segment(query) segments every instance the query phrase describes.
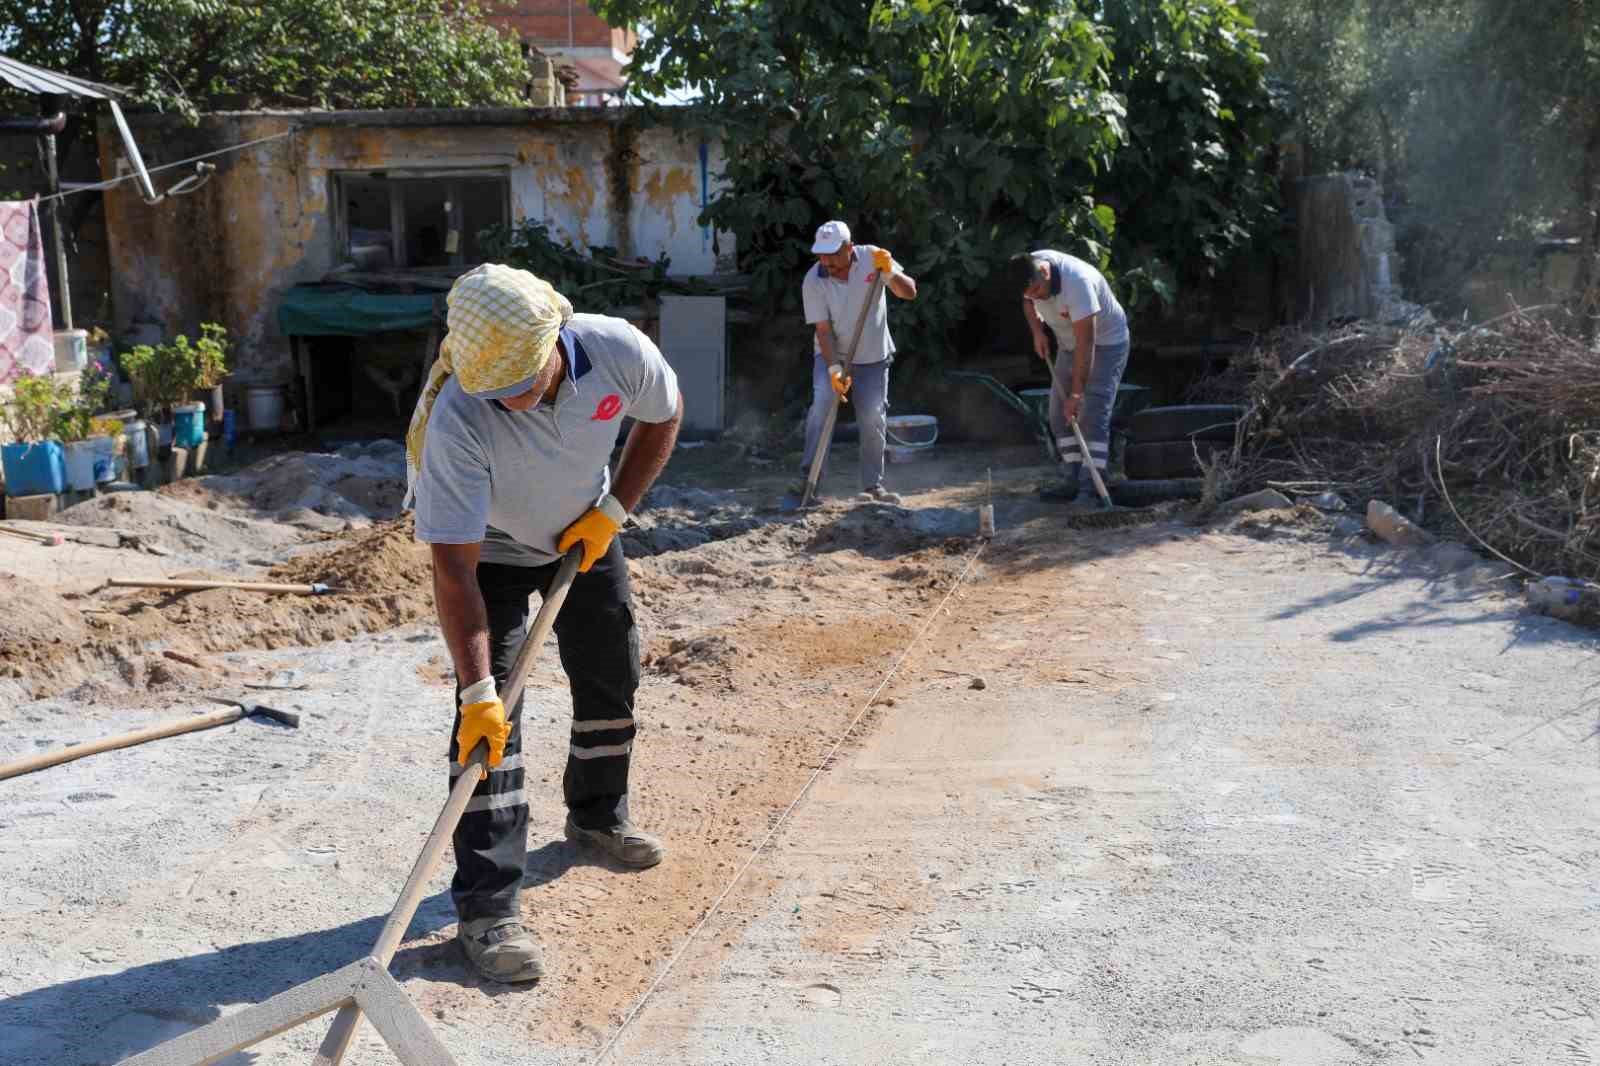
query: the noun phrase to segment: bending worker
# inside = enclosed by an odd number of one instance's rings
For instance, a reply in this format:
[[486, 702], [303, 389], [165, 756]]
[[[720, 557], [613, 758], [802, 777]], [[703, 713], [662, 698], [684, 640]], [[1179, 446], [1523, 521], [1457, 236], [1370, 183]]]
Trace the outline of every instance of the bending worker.
[[[1050, 367], [1048, 327], [1056, 342], [1057, 354], [1051, 373], [1050, 425], [1063, 462], [1063, 484], [1041, 490], [1043, 498], [1071, 501], [1082, 488], [1093, 494], [1092, 479], [1082, 462], [1086, 457], [1104, 476], [1109, 452], [1111, 415], [1118, 387], [1128, 361], [1130, 336], [1126, 315], [1103, 274], [1088, 262], [1058, 251], [1044, 249], [1015, 256], [1008, 262], [1008, 281], [1022, 292], [1024, 315], [1030, 329], [1035, 353]], [[1092, 454], [1084, 457], [1069, 424], [1076, 419]]]
[[802, 293], [805, 321], [814, 327], [813, 396], [805, 427], [805, 449], [800, 484], [794, 495], [801, 495], [818, 447], [826, 450], [831, 442], [820, 440], [829, 405], [836, 393], [842, 403], [854, 386], [857, 421], [860, 433], [860, 484], [864, 496], [881, 502], [900, 503], [900, 498], [883, 486], [889, 370], [895, 348], [888, 329], [886, 299], [881, 292], [867, 313], [852, 362], [844, 364], [855, 326], [881, 272], [888, 272], [886, 289], [902, 300], [916, 299], [916, 281], [901, 271], [887, 250], [870, 245], [853, 245], [847, 224], [830, 220], [817, 229], [811, 251], [819, 261], [804, 274]]
[[[545, 594], [567, 549], [581, 544], [583, 561], [553, 628], [572, 694], [573, 718], [563, 783], [568, 840], [598, 849], [623, 865], [642, 869], [662, 861], [663, 845], [629, 820], [628, 779], [640, 665], [627, 565], [616, 533], [668, 461], [683, 411], [675, 375], [651, 340], [620, 318], [574, 313], [567, 300], [532, 273], [491, 263], [457, 279], [448, 296], [448, 333], [416, 407], [407, 437], [409, 497], [414, 498], [417, 539], [430, 545], [438, 621], [455, 667], [458, 706], [450, 745], [451, 783], [480, 739], [489, 743], [488, 774], [478, 785], [453, 837], [456, 867], [451, 893], [460, 919], [457, 937], [474, 968], [493, 981], [532, 981], [544, 972], [539, 944], [522, 923], [518, 896], [526, 857], [527, 822], [520, 701], [508, 711], [498, 697], [524, 636], [532, 593]], [[613, 480], [607, 466], [624, 415], [634, 419]]]

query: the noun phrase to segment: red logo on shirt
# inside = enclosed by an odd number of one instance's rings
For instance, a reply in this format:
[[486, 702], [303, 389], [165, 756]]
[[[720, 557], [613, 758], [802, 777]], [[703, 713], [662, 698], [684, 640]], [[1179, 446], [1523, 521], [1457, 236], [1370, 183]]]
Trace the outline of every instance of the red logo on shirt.
[[608, 421], [616, 417], [621, 412], [622, 404], [619, 394], [609, 394], [599, 402], [591, 419], [593, 421]]

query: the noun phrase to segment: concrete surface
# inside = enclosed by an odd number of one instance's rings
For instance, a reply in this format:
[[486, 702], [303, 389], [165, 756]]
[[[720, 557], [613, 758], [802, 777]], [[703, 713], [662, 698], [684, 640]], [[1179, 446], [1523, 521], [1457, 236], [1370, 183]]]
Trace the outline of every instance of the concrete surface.
[[[1045, 529], [1002, 536], [851, 747], [629, 1027], [609, 1061], [634, 1064], [798, 1063], [1483, 1064], [1587, 1063], [1600, 1051], [1595, 966], [1600, 943], [1593, 634], [1402, 568], [1391, 556], [1286, 536], [1264, 541], [1174, 527], [1072, 540]], [[226, 658], [281, 667], [277, 682], [311, 686], [271, 698], [307, 713], [300, 733], [254, 722], [90, 759], [0, 787], [0, 1062], [56, 1066], [109, 1062], [345, 964], [368, 948], [442, 799], [439, 687], [418, 679], [443, 650], [429, 627], [413, 627], [344, 644]], [[546, 1016], [548, 993], [485, 988], [466, 979], [448, 941], [454, 919], [439, 875], [394, 969], [462, 1064], [590, 1063], [621, 1017]], [[619, 925], [652, 906], [626, 875], [574, 866], [542, 844], [533, 880], [582, 885], [587, 897], [554, 952], [558, 975], [585, 970], [584, 920]], [[166, 714], [87, 715], [60, 698], [19, 707], [0, 738], [0, 759], [149, 723]], [[564, 746], [566, 695], [534, 692], [529, 749]], [[321, 1024], [283, 1035], [230, 1063], [305, 1063], [323, 1029]], [[536, 840], [557, 834], [554, 784], [536, 788]], [[349, 1063], [394, 1061], [366, 1026]], [[641, 954], [634, 1000], [666, 955]], [[721, 864], [701, 872], [707, 899], [732, 877]], [[837, 697], [846, 710], [870, 691], [881, 671]], [[686, 811], [652, 810], [669, 835]], [[790, 765], [781, 784], [790, 796], [806, 775]]]

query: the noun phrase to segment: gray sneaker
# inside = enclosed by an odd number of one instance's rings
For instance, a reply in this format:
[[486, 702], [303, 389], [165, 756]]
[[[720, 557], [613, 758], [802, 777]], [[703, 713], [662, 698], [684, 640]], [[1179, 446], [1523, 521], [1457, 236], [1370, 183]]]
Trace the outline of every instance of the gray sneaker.
[[662, 861], [665, 849], [657, 838], [634, 827], [631, 823], [625, 822], [611, 828], [592, 830], [578, 827], [569, 814], [565, 826], [565, 837], [575, 844], [596, 847], [624, 866], [640, 869], [651, 867]]
[[460, 922], [457, 937], [470, 964], [485, 978], [501, 983], [517, 983], [538, 980], [544, 973], [542, 954], [537, 942], [517, 919], [491, 917]]
[[902, 497], [898, 494], [888, 490], [880, 484], [862, 492], [859, 497], [866, 502], [875, 502], [889, 505], [898, 506], [902, 504]]

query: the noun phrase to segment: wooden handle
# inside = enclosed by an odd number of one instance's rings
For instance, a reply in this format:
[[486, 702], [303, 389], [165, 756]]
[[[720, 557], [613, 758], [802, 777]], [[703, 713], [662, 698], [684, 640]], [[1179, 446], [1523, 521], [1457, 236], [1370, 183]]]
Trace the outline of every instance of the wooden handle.
[[[419, 855], [395, 905], [380, 932], [371, 956], [387, 968], [421, 901], [428, 882], [471, 797], [486, 768], [487, 746], [481, 742], [471, 753]], [[547, 638], [575, 578], [582, 556], [581, 544], [565, 556], [510, 670], [501, 698], [506, 708], [515, 708], [538, 652]], [[314, 1059], [314, 1066], [336, 1066], [341, 1063], [355, 1035], [362, 1011], [353, 1004], [340, 1008]]]
[[0, 781], [95, 754], [167, 737], [226, 724], [239, 719], [247, 713], [245, 708], [232, 708], [72, 746], [53, 752], [27, 758], [0, 766]]
[[1105, 509], [1109, 510], [1114, 509], [1114, 504], [1110, 497], [1105, 484], [1094, 462], [1094, 458], [1076, 419], [1072, 419], [1069, 424], [1076, 439], [1084, 462], [1090, 474], [1092, 481]]
[[150, 588], [182, 590], [233, 589], [243, 591], [313, 595], [319, 590], [313, 584], [289, 584], [196, 579], [142, 580], [111, 578], [107, 583], [111, 587]]

